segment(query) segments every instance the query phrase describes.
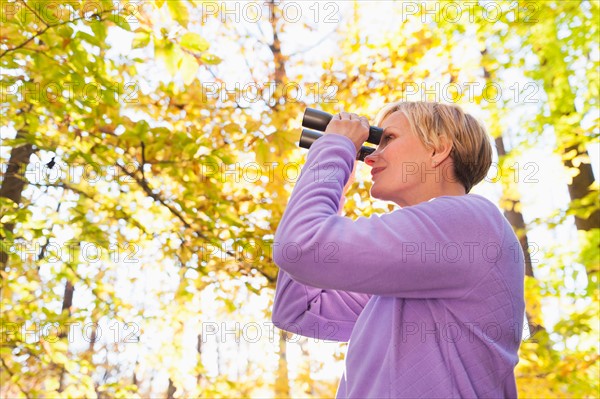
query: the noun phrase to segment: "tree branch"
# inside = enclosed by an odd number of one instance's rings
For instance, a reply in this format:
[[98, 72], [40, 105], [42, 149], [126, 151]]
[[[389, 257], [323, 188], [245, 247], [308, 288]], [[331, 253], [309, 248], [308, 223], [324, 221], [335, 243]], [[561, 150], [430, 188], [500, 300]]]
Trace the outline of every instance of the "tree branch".
[[[7, 53], [12, 52], [24, 47], [30, 42], [36, 38], [44, 34], [48, 30], [52, 28], [64, 25], [84, 19], [87, 19], [84, 17], [80, 17], [72, 20], [69, 20], [54, 24], [49, 25], [44, 22], [46, 24], [46, 28], [42, 29], [41, 31], [37, 31], [35, 35], [16, 46], [12, 48], [6, 50], [0, 54], [0, 58], [4, 57]], [[96, 15], [100, 16], [101, 15], [107, 13], [111, 12], [112, 14], [113, 10], [105, 10]], [[105, 21], [100, 17], [98, 21]]]
[[25, 1], [26, 0], [20, 0], [21, 3], [27, 8], [37, 17], [48, 27], [49, 27], [48, 23], [46, 23], [36, 11], [30, 7], [29, 6]]
[[[145, 179], [141, 179], [121, 165], [117, 165], [123, 172], [136, 181], [146, 194], [157, 202], [164, 206], [176, 217], [180, 220], [185, 227], [194, 231], [196, 236], [208, 242], [210, 242], [209, 238], [201, 232], [193, 228], [193, 227], [184, 217], [179, 211], [169, 204], [158, 194], [156, 194]], [[256, 269], [271, 283], [275, 283], [275, 279], [265, 274], [260, 269]], [[236, 258], [236, 254], [230, 250], [226, 250], [225, 253], [234, 259]], [[243, 262], [239, 262], [243, 265], [248, 266]]]
[[[14, 382], [15, 384], [19, 389], [25, 396], [27, 399], [31, 399], [32, 398], [28, 393], [19, 383], [19, 378], [17, 378]], [[0, 360], [4, 368], [10, 376], [12, 380], [15, 375], [5, 362], [4, 359], [0, 358]]]

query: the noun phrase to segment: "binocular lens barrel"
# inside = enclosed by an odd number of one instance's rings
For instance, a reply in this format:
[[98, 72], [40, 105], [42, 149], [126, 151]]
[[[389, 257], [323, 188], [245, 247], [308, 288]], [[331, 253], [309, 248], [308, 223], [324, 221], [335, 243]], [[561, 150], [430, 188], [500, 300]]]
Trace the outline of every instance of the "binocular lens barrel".
[[[305, 111], [302, 123], [303, 127], [320, 131], [324, 131], [334, 115], [332, 115], [323, 111], [311, 108], [307, 108]], [[378, 145], [381, 139], [384, 130], [378, 127], [371, 126], [369, 130], [369, 136], [365, 142]]]
[[[302, 148], [309, 149], [313, 142], [319, 138], [323, 136], [323, 134], [316, 131], [304, 128], [302, 132], [299, 143], [299, 146]], [[360, 150], [357, 155], [357, 160], [364, 162], [365, 157], [375, 151], [375, 148], [366, 146], [362, 146]]]
[[[322, 133], [314, 130], [324, 131], [334, 115], [312, 108], [306, 108], [303, 118], [302, 126], [306, 128], [302, 130], [302, 132], [299, 143], [299, 147], [308, 149], [316, 139], [322, 137]], [[383, 132], [382, 128], [370, 126], [369, 135], [367, 142], [374, 144], [379, 144]], [[365, 157], [375, 151], [375, 148], [366, 146], [362, 146], [357, 155], [357, 160], [364, 162]]]
[[320, 131], [325, 131], [328, 124], [332, 119], [333, 115], [316, 109], [307, 108], [304, 114], [302, 124], [303, 127]]

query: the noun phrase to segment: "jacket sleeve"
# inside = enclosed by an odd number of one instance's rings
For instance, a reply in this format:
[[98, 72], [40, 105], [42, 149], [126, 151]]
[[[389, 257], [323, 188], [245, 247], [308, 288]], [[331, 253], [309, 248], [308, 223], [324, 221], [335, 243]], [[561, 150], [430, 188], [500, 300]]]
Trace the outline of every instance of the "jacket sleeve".
[[[313, 338], [343, 342], [347, 342], [357, 319], [372, 295], [332, 290], [326, 290], [305, 285], [293, 280], [287, 272], [280, 270], [278, 276], [272, 314], [272, 321], [276, 327], [296, 334]], [[341, 195], [337, 212], [338, 216], [342, 214], [345, 197]]]
[[280, 270], [278, 276], [272, 315], [273, 324], [280, 329], [300, 335], [314, 338], [334, 341], [347, 342], [357, 319], [371, 296], [366, 294], [348, 292], [332, 290], [325, 290], [305, 285], [295, 281], [284, 270]]
[[500, 214], [491, 203], [483, 198], [470, 195], [455, 197], [441, 197], [380, 216], [362, 217], [355, 220], [337, 215], [343, 188], [349, 177], [355, 156], [355, 148], [350, 139], [340, 135], [328, 134], [313, 143], [275, 235], [273, 246], [273, 256], [275, 263], [298, 283], [324, 290], [344, 291], [363, 294], [412, 298], [460, 298], [478, 284], [499, 257], [493, 254], [502, 248]]

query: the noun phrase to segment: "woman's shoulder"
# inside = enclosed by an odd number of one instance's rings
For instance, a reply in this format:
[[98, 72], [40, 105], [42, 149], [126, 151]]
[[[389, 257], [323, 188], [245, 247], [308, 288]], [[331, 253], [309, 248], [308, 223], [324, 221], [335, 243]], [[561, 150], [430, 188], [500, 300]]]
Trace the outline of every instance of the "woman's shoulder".
[[405, 210], [435, 220], [439, 223], [445, 222], [460, 228], [478, 230], [482, 228], [490, 229], [500, 234], [503, 229], [505, 223], [507, 222], [498, 206], [485, 197], [477, 194], [468, 194], [457, 196], [440, 196], [414, 206], [401, 209], [400, 211]]
[[380, 217], [384, 219], [390, 218], [394, 220], [396, 215], [401, 216], [410, 216], [420, 219], [430, 219], [433, 221], [442, 221], [440, 220], [452, 221], [459, 224], [485, 224], [486, 221], [493, 225], [503, 224], [506, 221], [499, 207], [491, 201], [483, 196], [476, 194], [467, 194], [458, 196], [441, 196], [433, 198], [431, 200], [414, 205], [397, 209], [390, 213], [379, 215], [371, 215], [371, 217]]
[[464, 194], [466, 195], [450, 196], [442, 196], [433, 198], [426, 202], [416, 205], [416, 207], [429, 208], [427, 209], [444, 211], [449, 210], [460, 213], [477, 214], [483, 213], [496, 216], [502, 216], [501, 212], [498, 206], [485, 197], [477, 194]]

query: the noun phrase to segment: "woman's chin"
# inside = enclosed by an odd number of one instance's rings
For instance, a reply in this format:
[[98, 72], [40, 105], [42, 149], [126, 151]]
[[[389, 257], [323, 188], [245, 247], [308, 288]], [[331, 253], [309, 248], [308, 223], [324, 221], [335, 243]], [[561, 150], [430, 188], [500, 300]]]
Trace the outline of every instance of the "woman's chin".
[[370, 192], [370, 196], [374, 199], [380, 200], [384, 200], [386, 199], [382, 198], [382, 194], [378, 188], [375, 185], [371, 187]]

